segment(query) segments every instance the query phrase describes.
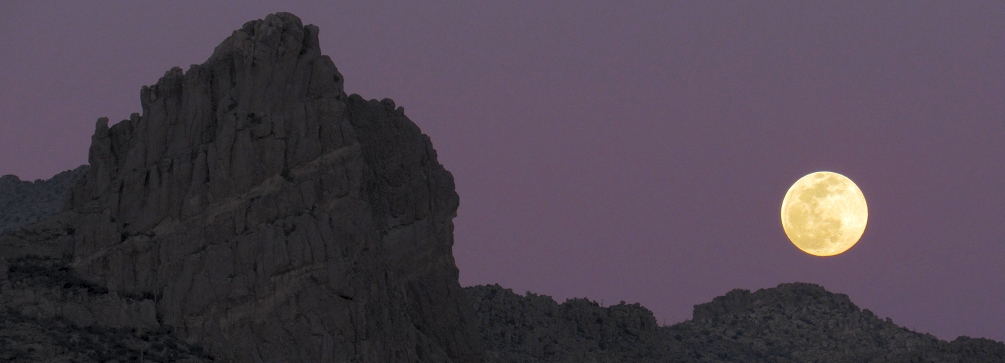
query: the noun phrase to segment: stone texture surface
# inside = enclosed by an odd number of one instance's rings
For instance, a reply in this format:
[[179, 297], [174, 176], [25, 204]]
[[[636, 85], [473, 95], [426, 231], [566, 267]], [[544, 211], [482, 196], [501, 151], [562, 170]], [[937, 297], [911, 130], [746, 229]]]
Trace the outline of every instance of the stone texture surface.
[[[141, 88], [142, 112], [109, 127], [107, 118], [99, 119], [92, 139], [87, 174], [72, 189], [64, 213], [0, 238], [0, 256], [9, 264], [29, 258], [58, 261], [66, 276], [92, 285], [104, 293], [83, 300], [35, 299], [33, 310], [16, 304], [10, 308], [38, 319], [61, 318], [76, 327], [107, 326], [141, 330], [162, 327], [188, 344], [201, 345], [219, 362], [480, 362], [483, 352], [471, 305], [459, 285], [452, 255], [452, 220], [459, 204], [452, 177], [438, 162], [429, 138], [390, 100], [368, 100], [344, 93], [342, 77], [329, 57], [320, 54], [317, 28], [286, 12], [249, 22], [218, 46], [206, 64], [169, 70], [155, 85]], [[25, 301], [27, 292], [4, 291], [4, 302]], [[123, 315], [109, 317], [108, 305], [123, 309]]]
[[66, 201], [69, 188], [88, 170], [88, 166], [84, 165], [72, 170], [64, 171], [46, 180], [24, 181], [14, 175], [5, 175], [0, 178], [0, 235], [2, 235], [55, 214], [62, 210]]
[[917, 333], [896, 325], [888, 318], [882, 319], [867, 309], [860, 309], [850, 301], [847, 295], [830, 293], [818, 285], [793, 283], [754, 292], [738, 289], [716, 298], [712, 302], [695, 306], [693, 319], [671, 327], [667, 334], [697, 351], [713, 352], [717, 359], [728, 361], [740, 358], [766, 360], [775, 362], [852, 361], [883, 362], [1005, 362], [1005, 344], [984, 339], [978, 340], [962, 337], [952, 342], [941, 341], [931, 335]]
[[495, 285], [466, 288], [479, 316], [488, 362], [1005, 362], [1005, 344], [991, 340], [960, 337], [951, 342], [941, 341], [930, 335], [913, 332], [854, 305], [846, 295], [830, 293], [815, 284], [793, 283], [753, 292], [737, 289], [708, 303], [695, 306], [693, 319], [671, 326], [657, 327], [651, 313], [640, 306], [622, 304], [606, 307], [578, 298], [559, 305], [549, 297], [528, 293], [524, 297]]
[[637, 304], [621, 304], [605, 307], [585, 299], [571, 299], [559, 305], [550, 296], [528, 293], [524, 297], [497, 285], [469, 287], [465, 289], [471, 298], [480, 321], [481, 334], [486, 342], [487, 362], [628, 362], [657, 361], [661, 356], [648, 349], [659, 345], [658, 326], [653, 313]]
[[102, 286], [83, 280], [73, 274], [68, 265], [69, 260], [34, 256], [25, 256], [9, 262], [4, 270], [9, 273], [0, 283], [0, 362], [131, 362], [136, 361], [159, 362], [213, 362], [212, 358], [197, 344], [190, 344], [180, 340], [157, 322], [154, 301], [151, 296], [121, 296], [111, 293]]

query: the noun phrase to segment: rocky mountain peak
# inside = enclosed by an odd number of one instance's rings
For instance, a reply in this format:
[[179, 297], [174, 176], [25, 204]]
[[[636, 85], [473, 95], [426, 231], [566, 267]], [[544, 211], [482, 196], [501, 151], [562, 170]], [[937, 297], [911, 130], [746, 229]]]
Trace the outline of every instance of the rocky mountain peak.
[[[135, 174], [137, 170], [176, 170], [171, 163], [176, 156], [187, 154], [197, 159], [201, 149], [213, 160], [195, 163], [192, 170], [179, 170], [185, 178], [155, 181], [186, 189], [189, 194], [163, 196], [163, 208], [125, 217], [132, 230], [147, 228], [164, 217], [181, 218], [183, 213], [198, 211], [209, 198], [221, 199], [246, 191], [266, 178], [310, 161], [329, 145], [344, 141], [331, 139], [339, 134], [334, 125], [321, 122], [324, 118], [335, 118], [344, 108], [343, 80], [330, 58], [321, 54], [318, 44], [318, 27], [311, 25], [303, 26], [297, 17], [288, 13], [277, 13], [260, 20], [248, 22], [219, 45], [206, 63], [191, 66], [186, 73], [176, 67], [168, 71], [155, 85], [142, 87], [140, 98], [144, 116], [137, 114], [109, 128], [107, 119], [98, 119], [89, 157], [92, 168], [85, 188], [74, 191], [72, 208], [101, 196], [112, 185], [111, 178]], [[135, 195], [141, 190], [128, 190], [122, 198], [142, 205], [155, 195]], [[159, 176], [160, 172], [144, 175], [144, 184]], [[248, 130], [248, 140], [241, 139], [243, 130]]]
[[[226, 361], [472, 362], [481, 360], [482, 349], [472, 308], [460, 288], [452, 255], [452, 220], [459, 204], [451, 174], [438, 163], [429, 138], [390, 100], [377, 101], [344, 94], [342, 77], [328, 56], [320, 54], [317, 28], [286, 12], [247, 23], [220, 44], [206, 63], [169, 70], [156, 84], [140, 89], [142, 112], [110, 126], [106, 118], [98, 119], [88, 157], [91, 169], [72, 189], [66, 211], [3, 241], [3, 256], [21, 271], [73, 271], [73, 278], [100, 286], [93, 300], [74, 312], [72, 321], [86, 325], [108, 323], [147, 331], [156, 325]], [[63, 311], [17, 306], [33, 319], [49, 319]], [[107, 318], [109, 304], [127, 306], [128, 314]], [[61, 300], [37, 304], [70, 304]]]

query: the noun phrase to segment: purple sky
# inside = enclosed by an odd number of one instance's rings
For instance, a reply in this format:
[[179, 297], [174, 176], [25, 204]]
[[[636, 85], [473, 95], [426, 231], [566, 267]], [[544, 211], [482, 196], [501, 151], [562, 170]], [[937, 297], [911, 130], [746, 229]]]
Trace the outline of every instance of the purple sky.
[[[84, 163], [96, 119], [104, 115], [117, 122], [140, 110], [139, 91], [173, 67], [205, 62], [216, 46], [246, 21], [287, 10], [320, 27], [322, 52], [331, 56], [345, 78], [345, 91], [369, 98], [393, 98], [433, 141], [441, 162], [454, 175], [461, 202], [455, 224], [455, 255], [462, 285], [498, 283], [513, 290], [551, 295], [561, 302], [570, 297], [642, 303], [668, 324], [689, 319], [693, 307], [736, 288], [757, 289], [795, 281], [816, 283], [906, 327], [950, 340], [961, 335], [1005, 340], [1005, 43], [1005, 3], [998, 1], [937, 2], [843, 1], [638, 3], [528, 2], [465, 2], [419, 6], [412, 2], [384, 4], [257, 6], [193, 2], [92, 5], [0, 3], [0, 172], [27, 179], [44, 178]], [[868, 199], [870, 220], [862, 240], [848, 252], [830, 259], [810, 256], [793, 247], [782, 231], [778, 211], [787, 188], [803, 175], [820, 170], [840, 172], [855, 181]]]

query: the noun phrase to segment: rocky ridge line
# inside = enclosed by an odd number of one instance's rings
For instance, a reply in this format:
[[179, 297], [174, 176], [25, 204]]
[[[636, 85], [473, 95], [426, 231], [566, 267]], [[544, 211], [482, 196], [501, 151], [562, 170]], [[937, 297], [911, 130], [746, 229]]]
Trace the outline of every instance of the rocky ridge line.
[[658, 326], [651, 312], [637, 304], [622, 303], [608, 307], [583, 299], [570, 299], [560, 305], [547, 296], [528, 293], [522, 296], [496, 285], [466, 287], [481, 322], [481, 332], [486, 345], [487, 362], [867, 362], [1005, 362], [1005, 343], [984, 339], [961, 337], [948, 342], [895, 325], [890, 319], [881, 319], [867, 309], [859, 309], [843, 294], [834, 294], [815, 284], [792, 283], [752, 292], [738, 288], [708, 303], [696, 305], [692, 319], [670, 326]]
[[0, 178], [0, 235], [7, 233], [55, 214], [61, 211], [65, 205], [70, 187], [74, 184], [88, 171], [88, 165], [83, 165], [74, 169], [65, 171], [45, 180], [23, 181], [15, 175], [5, 175]]

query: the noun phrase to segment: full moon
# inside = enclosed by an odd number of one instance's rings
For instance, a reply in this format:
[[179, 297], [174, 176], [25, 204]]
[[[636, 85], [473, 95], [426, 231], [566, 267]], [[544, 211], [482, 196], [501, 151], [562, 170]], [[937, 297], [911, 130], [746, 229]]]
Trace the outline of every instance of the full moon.
[[844, 252], [856, 244], [864, 232], [868, 217], [868, 209], [864, 195], [855, 183], [843, 175], [834, 172], [822, 171], [809, 174], [796, 181], [790, 188], [783, 199], [781, 211], [781, 220], [784, 231], [793, 244], [806, 253], [817, 256], [833, 256]]

